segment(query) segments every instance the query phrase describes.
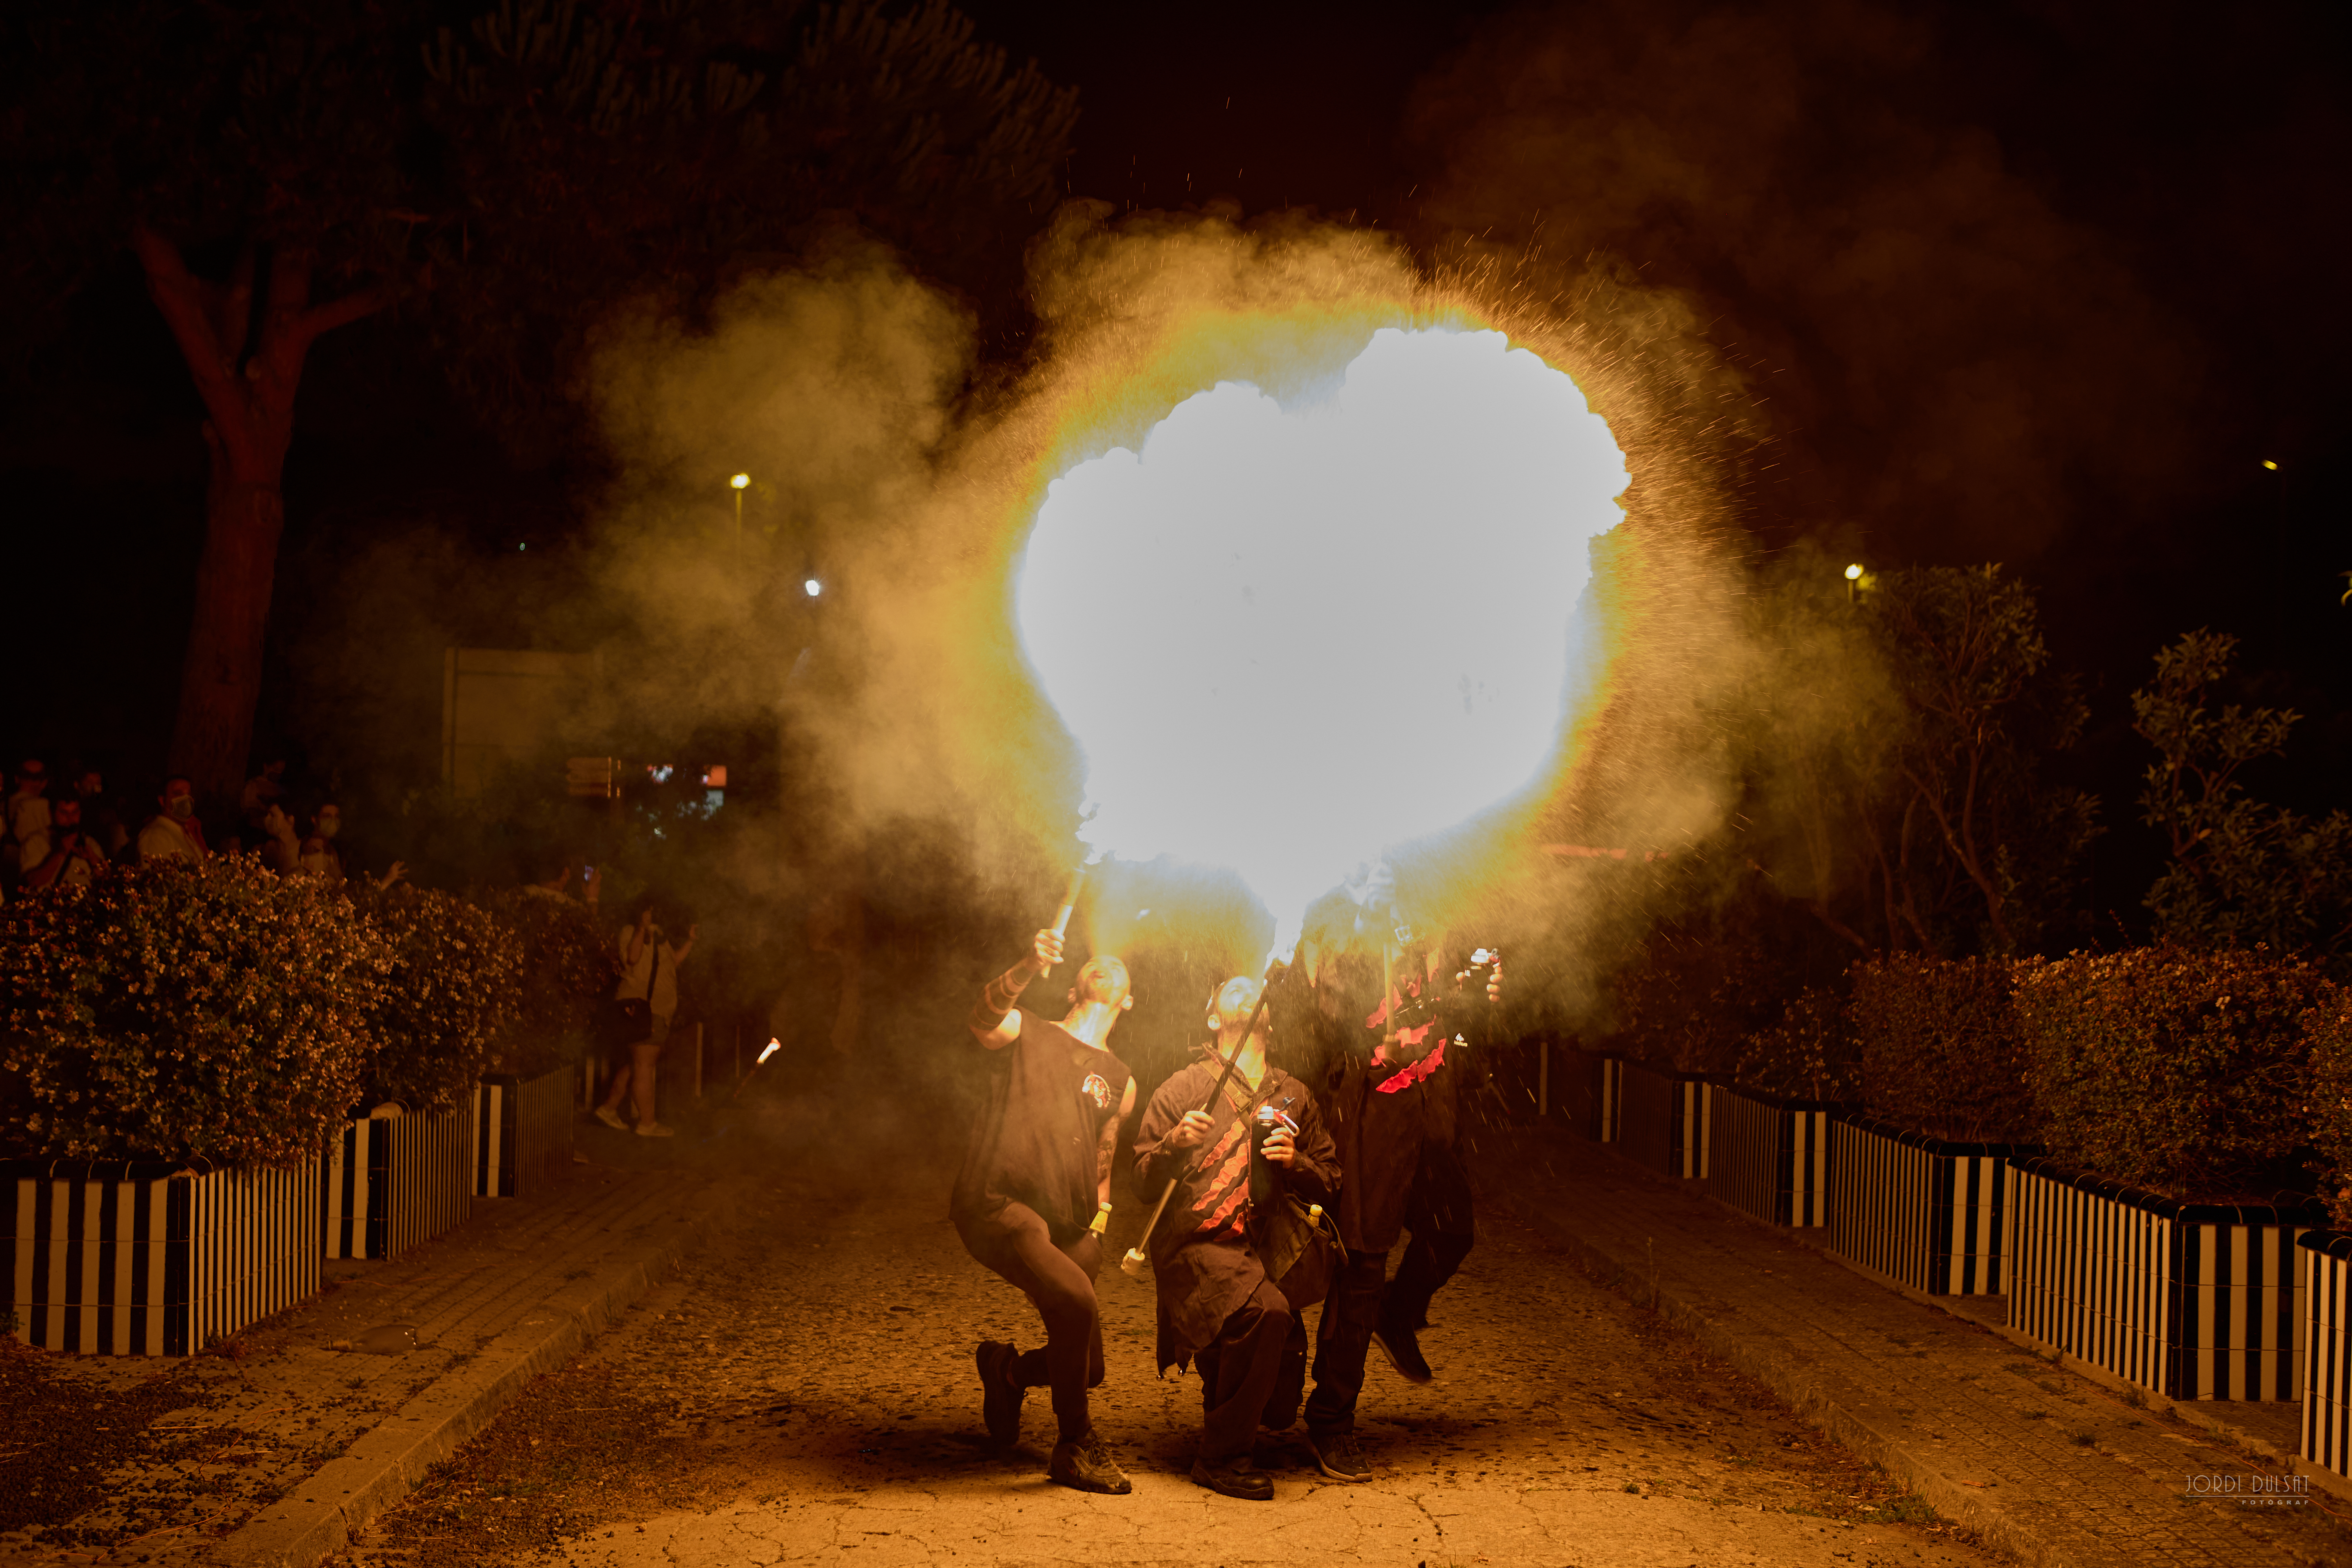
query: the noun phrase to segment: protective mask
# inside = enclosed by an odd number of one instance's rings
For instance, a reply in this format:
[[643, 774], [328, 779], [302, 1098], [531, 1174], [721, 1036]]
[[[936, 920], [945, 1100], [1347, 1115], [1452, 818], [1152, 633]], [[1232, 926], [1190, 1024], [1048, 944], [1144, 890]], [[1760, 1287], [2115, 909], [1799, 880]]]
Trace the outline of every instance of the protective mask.
[[185, 820], [193, 816], [194, 805], [193, 798], [188, 796], [177, 796], [167, 799], [165, 808], [168, 816], [175, 820]]

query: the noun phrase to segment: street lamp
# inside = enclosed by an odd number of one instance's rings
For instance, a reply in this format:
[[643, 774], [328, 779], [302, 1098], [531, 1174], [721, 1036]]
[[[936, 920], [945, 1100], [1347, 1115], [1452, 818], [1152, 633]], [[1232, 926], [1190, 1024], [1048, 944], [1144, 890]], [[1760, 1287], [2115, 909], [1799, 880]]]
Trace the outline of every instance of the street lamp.
[[1850, 563], [1844, 570], [1843, 574], [1849, 584], [1849, 603], [1853, 602], [1857, 584], [1864, 574], [1864, 567], [1858, 563]]
[[748, 473], [739, 472], [731, 477], [730, 483], [735, 493], [735, 534], [739, 546], [741, 538], [743, 495], [751, 480]]
[[808, 597], [814, 598], [820, 596], [822, 590], [822, 584], [817, 578], [811, 577], [804, 580], [803, 586], [805, 594]]

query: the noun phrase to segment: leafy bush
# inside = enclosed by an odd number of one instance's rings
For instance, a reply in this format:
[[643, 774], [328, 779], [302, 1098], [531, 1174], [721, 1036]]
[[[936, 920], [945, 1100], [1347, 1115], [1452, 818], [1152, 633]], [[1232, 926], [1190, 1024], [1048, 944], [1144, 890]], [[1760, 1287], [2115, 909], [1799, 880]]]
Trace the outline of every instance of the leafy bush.
[[1952, 1142], [2024, 1142], [2038, 1141], [2038, 1120], [2031, 1087], [2031, 1058], [2012, 994], [2012, 964], [1996, 957], [1949, 962], [1915, 953], [1891, 953], [1853, 966], [1851, 1013], [1858, 1037], [1860, 1097], [1873, 1116], [1926, 1135]]
[[413, 1110], [444, 1110], [457, 1105], [493, 1058], [513, 1016], [520, 990], [524, 951], [515, 934], [488, 913], [448, 893], [402, 887], [362, 896], [361, 910], [388, 942], [392, 961], [373, 1008], [373, 1047], [362, 1070], [366, 1103], [394, 1100]]
[[2159, 937], [2196, 946], [2230, 947], [2266, 942], [2279, 950], [2305, 952], [2340, 975], [2352, 974], [2352, 816], [2340, 809], [2317, 818], [2253, 799], [2236, 777], [2247, 763], [2284, 753], [2288, 734], [2302, 717], [2293, 710], [2212, 704], [2236, 648], [2236, 638], [2200, 629], [2157, 654], [2155, 682], [2133, 693], [2134, 730], [2158, 750], [2160, 761], [2148, 765], [2140, 799], [2144, 822], [2167, 833], [2172, 858], [2146, 898]]
[[484, 906], [520, 944], [523, 973], [514, 1012], [498, 1044], [502, 1068], [530, 1077], [581, 1058], [592, 1038], [599, 1011], [619, 980], [616, 960], [590, 911], [583, 904], [525, 889], [502, 892], [484, 900]]
[[17, 1155], [280, 1163], [313, 1157], [357, 1099], [369, 1047], [369, 1010], [392, 959], [383, 937], [353, 916], [341, 890], [311, 879], [279, 879], [242, 859], [137, 864], [87, 887], [35, 893], [0, 910], [0, 1141]]
[[2313, 1007], [2301, 1023], [2309, 1047], [2313, 1083], [2311, 1127], [2313, 1142], [2324, 1173], [2322, 1187], [2335, 1226], [2352, 1229], [2352, 988], [2331, 984], [2319, 989]]
[[1789, 1099], [1849, 1102], [1856, 1098], [1860, 1084], [1854, 1032], [1843, 1000], [1833, 989], [1814, 986], [1790, 1001], [1779, 1023], [1748, 1037], [1735, 1075], [1741, 1086]]
[[2016, 1007], [2032, 1056], [2032, 1085], [2053, 1156], [2096, 1174], [2188, 1200], [2266, 1202], [2283, 1189], [2306, 1189], [2313, 1014], [2336, 994], [2309, 964], [2238, 949], [2205, 953], [2158, 944], [2109, 954], [2077, 954], [2017, 965]]

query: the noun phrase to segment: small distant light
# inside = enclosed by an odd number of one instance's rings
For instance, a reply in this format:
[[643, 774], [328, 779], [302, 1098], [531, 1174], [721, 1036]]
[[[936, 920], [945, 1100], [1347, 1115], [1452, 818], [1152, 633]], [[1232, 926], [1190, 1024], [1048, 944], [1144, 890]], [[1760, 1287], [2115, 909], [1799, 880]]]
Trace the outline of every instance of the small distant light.
[[737, 473], [731, 478], [730, 482], [732, 488], [740, 490], [747, 489], [751, 481], [751, 477], [746, 473]]
[[519, 552], [527, 551], [527, 542], [520, 542], [518, 545]]
[[646, 764], [646, 771], [652, 781], [657, 784], [667, 783], [673, 774], [674, 767], [670, 764]]
[[1858, 580], [1864, 574], [1864, 567], [1858, 563], [1852, 563], [1845, 568], [1843, 575], [1850, 582]]
[[2279, 468], [2277, 461], [2267, 459], [2263, 459], [2261, 466], [2267, 470], [2277, 471]]
[[806, 595], [813, 598], [819, 596], [822, 591], [822, 585], [819, 580], [813, 577], [804, 580], [803, 589]]

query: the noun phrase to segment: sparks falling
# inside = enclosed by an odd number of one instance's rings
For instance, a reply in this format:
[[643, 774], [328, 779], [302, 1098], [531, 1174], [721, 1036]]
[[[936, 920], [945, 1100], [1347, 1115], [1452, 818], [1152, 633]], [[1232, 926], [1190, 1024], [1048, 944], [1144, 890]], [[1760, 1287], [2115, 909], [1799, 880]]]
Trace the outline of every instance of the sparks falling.
[[1587, 675], [1570, 657], [1570, 622], [1589, 576], [1588, 542], [1617, 523], [1629, 477], [1622, 453], [1570, 377], [1493, 331], [1381, 329], [1323, 393], [1282, 405], [1253, 384], [1227, 381], [1181, 402], [1140, 443], [1078, 463], [1047, 487], [1016, 583], [1018, 626], [1038, 680], [1082, 749], [1092, 815], [1083, 835], [1094, 848], [1138, 860], [1160, 857], [1237, 870], [1286, 929], [1311, 900], [1383, 848], [1444, 832], [1548, 778]]

